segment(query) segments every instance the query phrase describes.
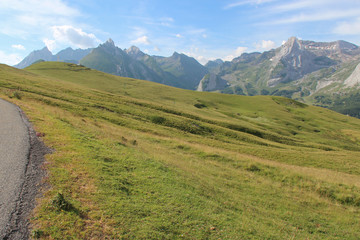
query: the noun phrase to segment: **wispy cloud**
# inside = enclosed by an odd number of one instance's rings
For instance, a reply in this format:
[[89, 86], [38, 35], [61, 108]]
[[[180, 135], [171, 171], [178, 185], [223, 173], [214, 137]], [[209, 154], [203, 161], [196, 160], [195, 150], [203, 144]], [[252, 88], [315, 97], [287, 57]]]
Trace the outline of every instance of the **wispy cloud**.
[[14, 65], [18, 63], [22, 60], [21, 56], [20, 56], [17, 54], [8, 54], [2, 51], [0, 51], [0, 62], [6, 64], [10, 65]]
[[354, 21], [349, 22], [349, 21], [338, 23], [339, 24], [335, 27], [333, 32], [336, 34], [345, 35], [360, 35], [360, 18], [358, 18]]
[[239, 1], [229, 4], [224, 7], [224, 9], [229, 9], [242, 6], [251, 4], [253, 5], [257, 5], [261, 4], [266, 3], [277, 1], [278, 0], [242, 0], [244, 1]]
[[71, 16], [80, 15], [79, 11], [75, 9], [70, 7], [65, 3], [61, 0], [2, 0], [0, 3], [0, 11], [12, 11], [20, 13], [24, 13], [45, 16], [43, 15], [56, 17], [57, 16], [65, 16], [69, 17]]
[[316, 11], [309, 13], [303, 13], [271, 21], [263, 24], [287, 24], [294, 23], [309, 22], [320, 21], [337, 20], [346, 18], [355, 17], [360, 15], [360, 9], [353, 9], [351, 10], [338, 10], [333, 11], [331, 10], [327, 11], [325, 10]]
[[296, 1], [277, 2], [268, 7], [263, 9], [264, 15], [267, 15], [269, 17], [261, 23], [265, 25], [288, 24], [299, 23], [304, 22], [327, 21], [343, 19], [346, 19], [359, 16], [360, 14], [360, 2], [355, 3], [353, 0], [344, 0], [340, 1], [336, 0], [298, 0]]
[[19, 44], [15, 44], [11, 46], [12, 48], [20, 50], [25, 50], [25, 47], [23, 45]]
[[76, 9], [69, 6], [61, 0], [0, 0], [0, 13], [2, 17], [2, 25], [7, 25], [6, 31], [0, 29], [2, 33], [13, 36], [18, 34], [25, 35], [23, 34], [32, 35], [35, 33], [44, 32], [50, 26], [60, 24], [58, 23], [69, 24], [76, 17], [80, 16], [80, 12]]

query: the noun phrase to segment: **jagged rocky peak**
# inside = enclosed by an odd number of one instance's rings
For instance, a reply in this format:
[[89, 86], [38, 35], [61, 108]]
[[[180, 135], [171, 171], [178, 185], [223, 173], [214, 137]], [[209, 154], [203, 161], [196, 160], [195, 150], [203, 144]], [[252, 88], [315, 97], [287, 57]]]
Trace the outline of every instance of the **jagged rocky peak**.
[[110, 38], [109, 38], [106, 43], [110, 44], [115, 46], [115, 45], [114, 41]]
[[115, 45], [114, 41], [110, 38], [102, 45], [113, 48], [115, 47]]
[[136, 57], [134, 58], [143, 57], [145, 55], [139, 48], [135, 46], [131, 46], [130, 48], [125, 50], [126, 53], [131, 56]]
[[218, 67], [218, 66], [223, 64], [225, 62], [221, 59], [218, 59], [214, 60], [209, 60], [205, 65], [205, 67], [210, 68]]
[[181, 55], [179, 53], [175, 51], [172, 56], [175, 57], [177, 57]]
[[295, 51], [302, 50], [304, 49], [304, 47], [302, 43], [299, 39], [295, 37], [291, 37], [281, 46], [280, 55], [283, 56], [287, 55]]

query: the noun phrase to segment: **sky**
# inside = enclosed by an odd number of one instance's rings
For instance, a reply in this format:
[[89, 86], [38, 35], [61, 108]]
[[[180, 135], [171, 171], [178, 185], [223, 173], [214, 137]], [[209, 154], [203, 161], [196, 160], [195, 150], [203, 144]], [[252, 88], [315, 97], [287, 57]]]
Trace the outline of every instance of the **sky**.
[[174, 51], [193, 57], [203, 64], [210, 60], [219, 58], [229, 61], [245, 52], [263, 52], [280, 46], [289, 38], [294, 36], [300, 39], [327, 42], [339, 40], [345, 40], [360, 46], [360, 0], [75, 0], [0, 0], [0, 63], [11, 65], [18, 63], [32, 51], [41, 49], [46, 46], [54, 54], [70, 46], [74, 49], [96, 47], [110, 38], [114, 41], [116, 46], [125, 49], [133, 45], [139, 47], [142, 51], [151, 55], [171, 56]]

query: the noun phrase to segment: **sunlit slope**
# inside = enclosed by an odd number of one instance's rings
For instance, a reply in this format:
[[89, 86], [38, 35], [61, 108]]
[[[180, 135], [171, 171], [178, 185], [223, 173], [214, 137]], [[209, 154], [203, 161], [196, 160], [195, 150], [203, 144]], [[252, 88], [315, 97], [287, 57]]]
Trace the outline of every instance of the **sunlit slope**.
[[209, 124], [213, 127], [220, 127], [233, 130], [242, 136], [250, 138], [264, 144], [277, 145], [281, 143], [288, 145], [301, 146], [331, 150], [339, 148], [360, 150], [359, 142], [354, 142], [351, 137], [342, 137], [339, 142], [338, 134], [342, 136], [341, 129], [359, 129], [360, 125], [358, 120], [324, 109], [305, 105], [289, 99], [279, 97], [261, 96], [250, 97], [244, 96], [236, 96], [224, 94], [195, 92], [166, 86], [152, 82], [120, 77], [85, 68], [81, 66], [54, 62], [46, 62], [33, 65], [26, 70], [50, 78], [73, 83], [89, 88], [104, 91], [136, 102], [140, 108], [147, 108], [157, 110], [154, 114], [164, 114], [170, 116], [179, 116], [192, 121]]
[[[55, 239], [65, 237], [82, 239], [312, 239], [360, 239], [358, 228], [360, 216], [360, 120], [342, 115], [326, 109], [309, 106], [282, 97], [260, 96], [252, 97], [196, 92], [173, 88], [150, 82], [118, 77], [70, 64], [46, 62], [33, 65], [24, 71], [0, 65], [0, 96], [21, 106], [33, 122], [47, 144], [55, 150], [48, 158], [49, 182], [52, 187], [45, 195], [33, 218], [34, 232], [43, 238]], [[54, 206], [54, 199], [60, 191], [74, 208], [65, 210]]]

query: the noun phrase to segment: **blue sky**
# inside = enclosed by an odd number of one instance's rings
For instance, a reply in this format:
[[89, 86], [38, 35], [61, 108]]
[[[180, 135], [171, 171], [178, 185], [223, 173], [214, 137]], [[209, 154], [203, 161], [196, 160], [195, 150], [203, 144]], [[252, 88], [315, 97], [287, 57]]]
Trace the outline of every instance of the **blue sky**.
[[34, 50], [40, 49], [46, 46], [55, 54], [66, 47], [79, 48], [95, 47], [109, 38], [113, 39], [116, 45], [123, 49], [134, 45], [150, 55], [170, 56], [175, 51], [186, 54], [195, 58], [203, 64], [212, 59], [219, 58], [230, 60], [244, 52], [265, 51], [279, 46], [292, 35], [305, 40], [326, 41], [345, 40], [360, 45], [360, 0], [354, 0], [101, 0], [0, 0], [0, 63], [15, 64]]

